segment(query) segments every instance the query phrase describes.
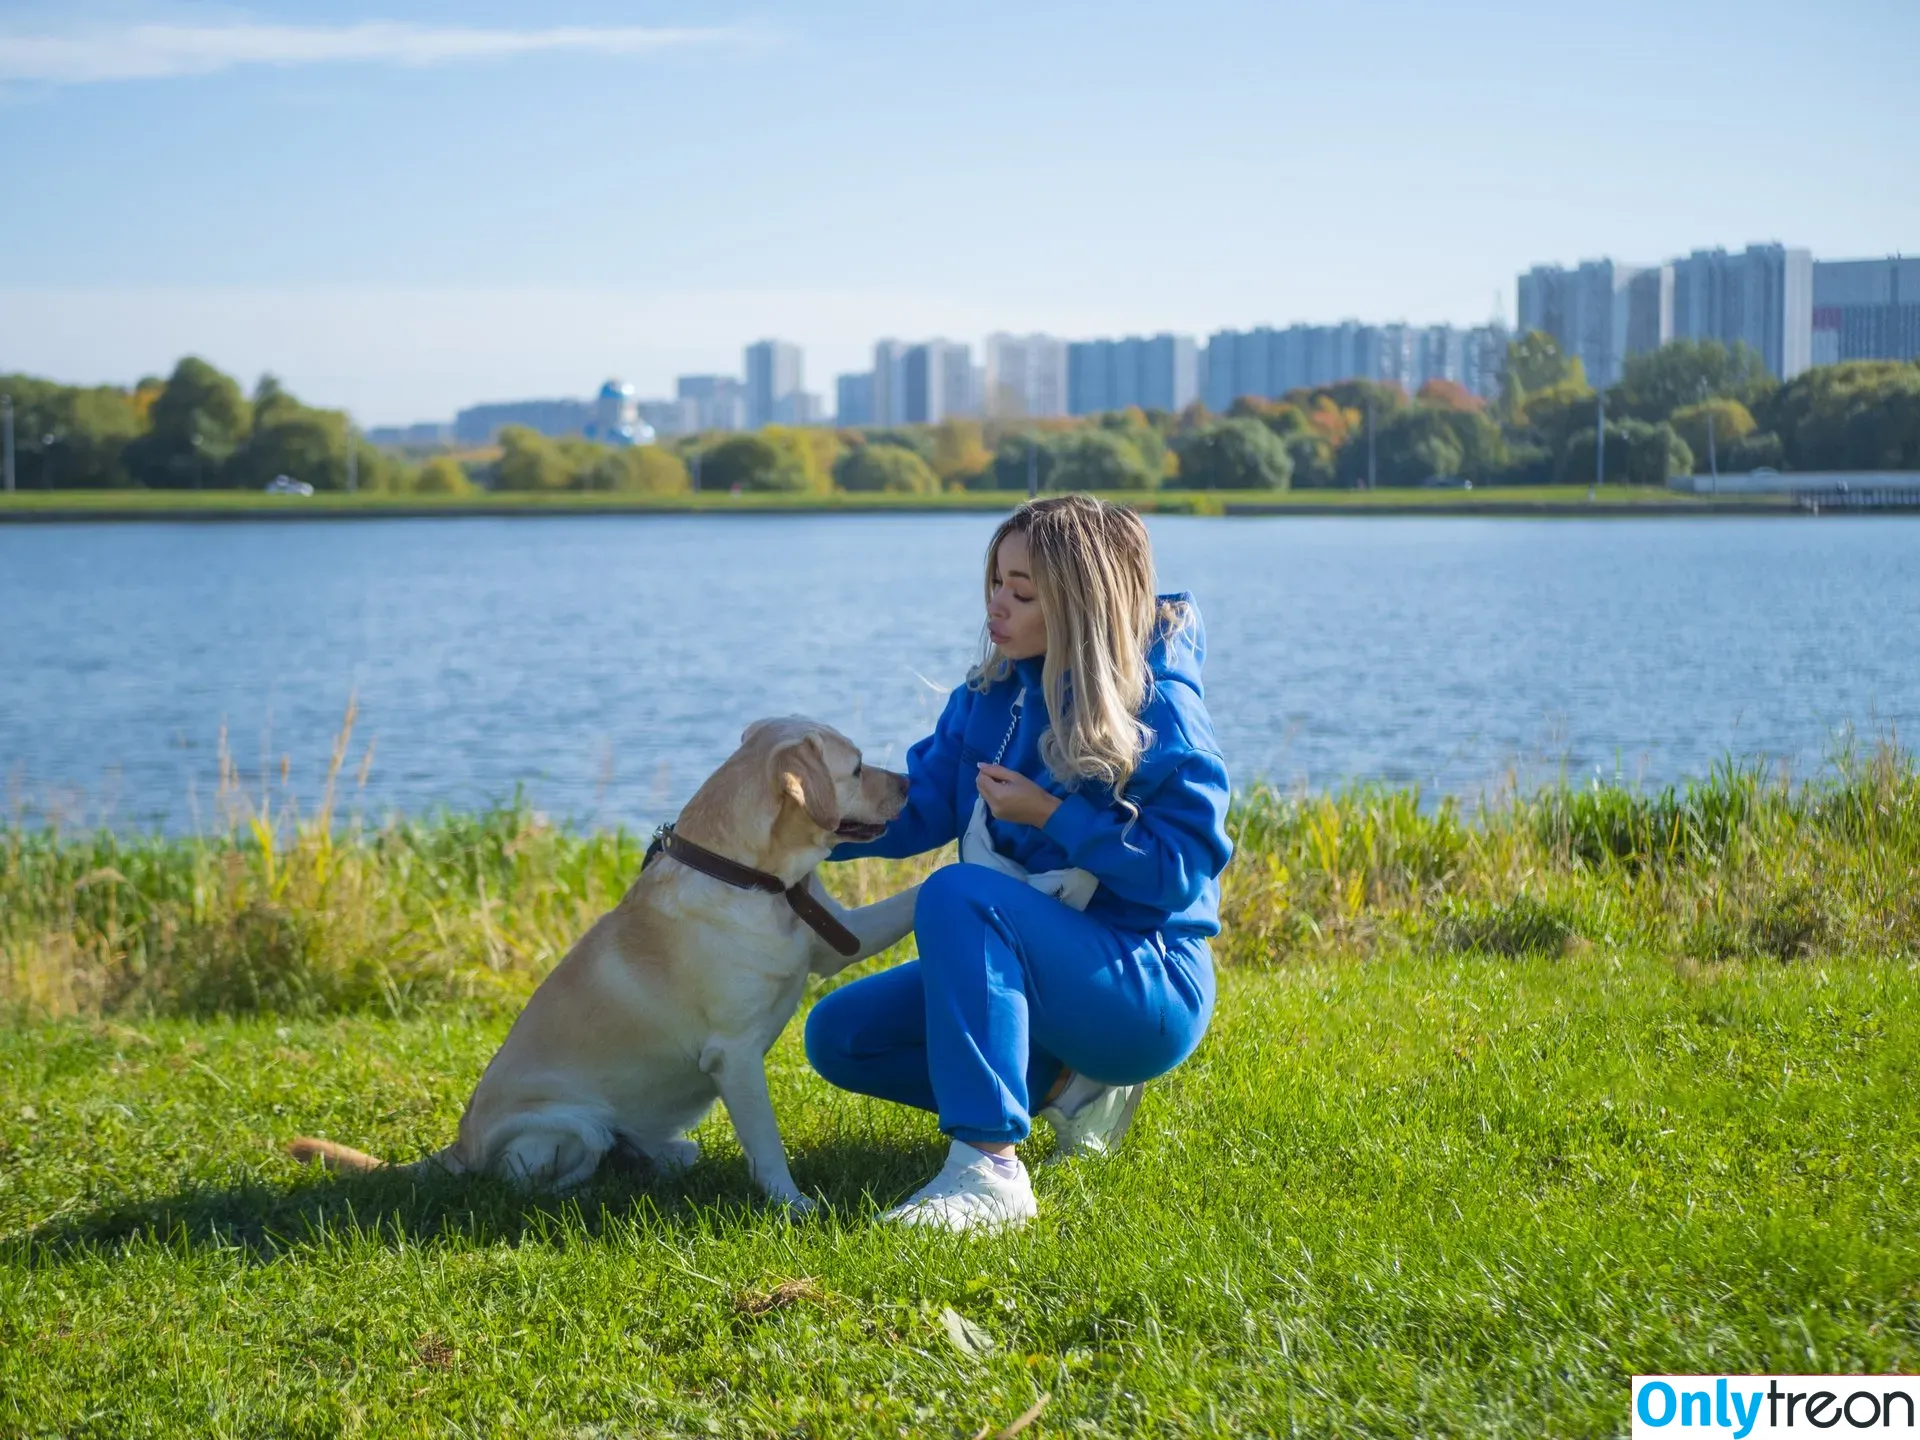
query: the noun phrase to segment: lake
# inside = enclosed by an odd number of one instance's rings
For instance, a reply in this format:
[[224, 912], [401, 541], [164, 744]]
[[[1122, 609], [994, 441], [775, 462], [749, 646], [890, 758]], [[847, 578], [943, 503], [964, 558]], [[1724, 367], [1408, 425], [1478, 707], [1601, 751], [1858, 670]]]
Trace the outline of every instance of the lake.
[[[0, 767], [15, 816], [178, 832], [214, 824], [221, 728], [247, 788], [313, 807], [349, 696], [360, 709], [341, 787], [369, 814], [484, 805], [522, 791], [545, 812], [584, 824], [648, 827], [670, 816], [754, 717], [798, 711], [835, 724], [881, 762], [897, 765], [963, 675], [979, 639], [981, 556], [995, 518], [965, 515], [697, 516], [0, 526]], [[1912, 735], [1920, 715], [1920, 528], [1900, 519], [1159, 518], [1150, 521], [1163, 588], [1193, 590], [1209, 630], [1207, 694], [1234, 778], [1326, 787], [1369, 778], [1472, 798], [1507, 781], [1620, 775], [1651, 785], [1700, 775], [1727, 755], [1770, 758], [1805, 776], [1825, 764], [1840, 736]]]

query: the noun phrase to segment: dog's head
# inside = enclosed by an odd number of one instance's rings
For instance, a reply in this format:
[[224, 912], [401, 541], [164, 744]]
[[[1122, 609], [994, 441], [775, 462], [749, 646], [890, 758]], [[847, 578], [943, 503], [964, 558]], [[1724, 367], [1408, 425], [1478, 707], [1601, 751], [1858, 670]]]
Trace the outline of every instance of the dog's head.
[[762, 753], [769, 782], [780, 810], [775, 824], [802, 823], [837, 839], [861, 841], [876, 838], [905, 805], [907, 776], [863, 763], [859, 748], [833, 728], [798, 716], [756, 721], [742, 734], [742, 751]]

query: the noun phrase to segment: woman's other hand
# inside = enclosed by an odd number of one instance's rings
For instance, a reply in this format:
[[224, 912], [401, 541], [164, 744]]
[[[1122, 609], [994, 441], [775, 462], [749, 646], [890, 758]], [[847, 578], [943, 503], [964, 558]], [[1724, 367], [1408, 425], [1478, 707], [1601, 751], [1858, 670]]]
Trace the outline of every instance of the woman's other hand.
[[997, 764], [981, 763], [978, 768], [977, 789], [995, 819], [1039, 827], [1044, 825], [1062, 802], [1024, 775]]

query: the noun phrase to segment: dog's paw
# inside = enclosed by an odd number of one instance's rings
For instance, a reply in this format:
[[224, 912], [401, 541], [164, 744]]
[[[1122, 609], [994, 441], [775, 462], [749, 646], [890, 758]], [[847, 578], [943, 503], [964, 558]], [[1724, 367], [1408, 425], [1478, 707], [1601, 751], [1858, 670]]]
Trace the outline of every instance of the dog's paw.
[[783, 1211], [788, 1218], [795, 1219], [805, 1218], [818, 1212], [818, 1202], [797, 1190], [788, 1194], [773, 1194], [768, 1197], [772, 1205]]

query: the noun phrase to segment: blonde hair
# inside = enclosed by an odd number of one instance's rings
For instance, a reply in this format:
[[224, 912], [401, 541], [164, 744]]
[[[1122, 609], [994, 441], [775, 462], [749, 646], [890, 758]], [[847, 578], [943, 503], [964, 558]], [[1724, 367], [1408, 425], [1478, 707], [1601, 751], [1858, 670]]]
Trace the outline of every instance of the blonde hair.
[[[1105, 784], [1120, 800], [1152, 735], [1139, 719], [1152, 688], [1147, 656], [1157, 619], [1177, 627], [1183, 618], [1174, 607], [1157, 607], [1151, 545], [1145, 526], [1135, 513], [1084, 494], [1067, 494], [1026, 502], [998, 527], [987, 550], [985, 588], [989, 602], [994, 589], [1001, 543], [1011, 534], [1023, 534], [1029, 547], [1033, 582], [1048, 636], [1041, 681], [1050, 724], [1041, 742], [1041, 756], [1056, 780], [1071, 787], [1088, 778]], [[1012, 663], [989, 638], [969, 684], [981, 689], [1008, 677]]]

